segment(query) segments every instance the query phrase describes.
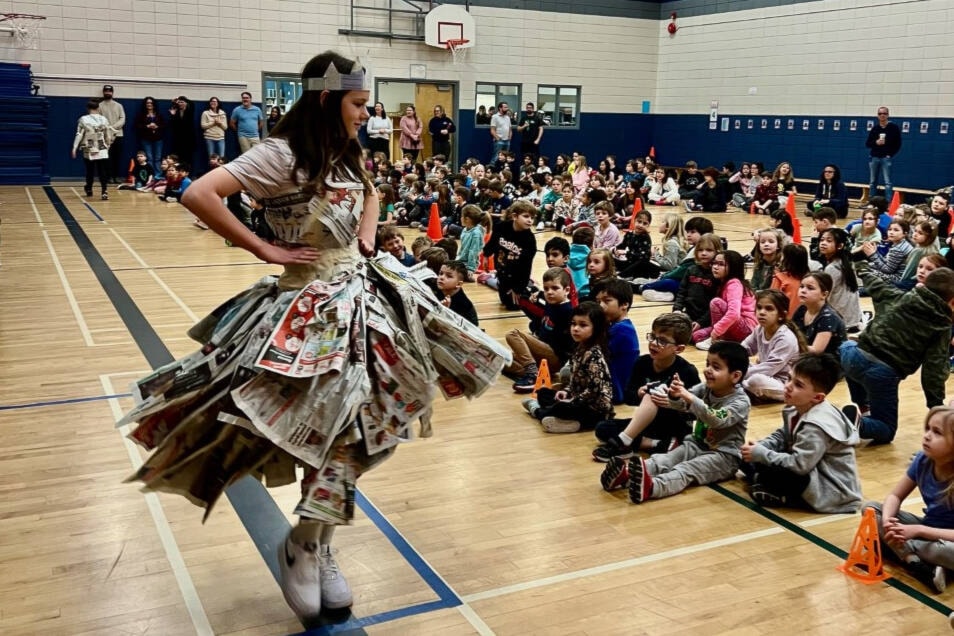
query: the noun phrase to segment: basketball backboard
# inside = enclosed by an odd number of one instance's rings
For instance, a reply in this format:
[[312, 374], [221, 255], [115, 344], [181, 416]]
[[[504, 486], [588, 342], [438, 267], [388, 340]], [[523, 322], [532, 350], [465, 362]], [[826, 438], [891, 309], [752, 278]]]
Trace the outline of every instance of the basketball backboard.
[[446, 49], [448, 40], [466, 40], [467, 42], [459, 45], [459, 48], [469, 48], [474, 46], [476, 42], [476, 34], [475, 21], [468, 11], [458, 6], [452, 5], [438, 5], [425, 16], [425, 43], [430, 46]]

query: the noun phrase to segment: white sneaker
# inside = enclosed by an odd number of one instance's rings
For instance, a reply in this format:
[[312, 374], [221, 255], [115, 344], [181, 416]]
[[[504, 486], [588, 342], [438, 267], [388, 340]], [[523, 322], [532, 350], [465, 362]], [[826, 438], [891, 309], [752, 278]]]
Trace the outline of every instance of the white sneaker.
[[341, 573], [332, 552], [330, 545], [322, 545], [319, 550], [320, 583], [321, 597], [324, 607], [331, 609], [340, 609], [350, 607], [353, 603], [353, 597], [351, 589], [345, 578]]
[[295, 614], [301, 619], [305, 620], [317, 618], [321, 611], [321, 597], [323, 585], [319, 563], [318, 544], [309, 542], [303, 545], [296, 544], [289, 535], [277, 550], [281, 576], [280, 585], [286, 601]]
[[649, 290], [643, 290], [642, 294], [643, 300], [654, 302], [672, 302], [674, 299], [674, 294], [670, 292], [665, 292], [651, 289]]
[[707, 338], [703, 340], [696, 343], [695, 344], [696, 349], [703, 351], [707, 351], [711, 348], [712, 344], [712, 338]]
[[549, 416], [543, 418], [541, 423], [544, 431], [548, 433], [553, 433], [557, 434], [564, 433], [574, 433], [580, 431], [581, 425], [579, 421]]
[[545, 225], [542, 221], [538, 223], [536, 227], [536, 230], [541, 231], [545, 228]]

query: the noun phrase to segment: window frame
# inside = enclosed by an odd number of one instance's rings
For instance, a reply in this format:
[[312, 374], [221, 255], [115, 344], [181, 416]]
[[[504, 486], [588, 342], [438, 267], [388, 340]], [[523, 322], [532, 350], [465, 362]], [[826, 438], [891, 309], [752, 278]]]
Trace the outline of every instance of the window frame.
[[[478, 89], [479, 86], [493, 86], [495, 98], [493, 105], [495, 108], [502, 100], [507, 102], [511, 113], [516, 112], [519, 117], [520, 109], [515, 109], [515, 104], [511, 103], [510, 95], [503, 95], [500, 90], [500, 87], [515, 87], [517, 92], [516, 99], [518, 103], [522, 100], [523, 92], [523, 83], [479, 81], [475, 81], [475, 93], [474, 122], [474, 128], [489, 129], [491, 124], [476, 124], [476, 118], [480, 104], [478, 104], [477, 95], [487, 95], [490, 93], [481, 93]], [[513, 125], [516, 126], [516, 120]]]
[[[579, 130], [581, 117], [581, 103], [582, 85], [576, 85], [538, 84], [537, 89], [537, 100], [535, 103], [536, 107], [539, 112], [548, 113], [542, 108], [545, 101], [540, 94], [541, 89], [552, 89], [554, 92], [554, 101], [553, 112], [549, 114], [550, 122], [545, 125], [548, 130]], [[556, 116], [561, 103], [564, 99], [562, 92], [567, 89], [571, 89], [575, 91], [575, 113], [574, 122], [568, 125], [564, 125], [557, 123]]]

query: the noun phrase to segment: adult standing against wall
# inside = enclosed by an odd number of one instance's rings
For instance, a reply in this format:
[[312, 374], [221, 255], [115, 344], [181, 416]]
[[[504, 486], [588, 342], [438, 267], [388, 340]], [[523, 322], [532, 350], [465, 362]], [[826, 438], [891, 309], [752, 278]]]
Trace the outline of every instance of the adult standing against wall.
[[196, 139], [194, 117], [194, 105], [184, 96], [179, 96], [173, 100], [169, 111], [170, 115], [169, 126], [172, 138], [171, 153], [176, 155], [179, 161], [191, 165], [195, 151]]
[[498, 106], [498, 110], [490, 119], [490, 129], [491, 135], [494, 140], [493, 153], [488, 163], [492, 163], [498, 159], [499, 153], [510, 149], [510, 144], [512, 137], [512, 121], [509, 106], [506, 102], [501, 102]]
[[147, 157], [147, 162], [154, 173], [158, 170], [162, 159], [163, 139], [165, 128], [165, 121], [159, 112], [154, 97], [148, 96], [142, 99], [142, 105], [135, 121], [135, 126], [141, 146]]
[[126, 118], [124, 108], [121, 104], [113, 99], [113, 85], [108, 84], [103, 86], [102, 92], [103, 98], [99, 106], [99, 113], [107, 119], [112, 130], [113, 136], [112, 144], [109, 150], [109, 157], [108, 172], [110, 180], [114, 183], [119, 183], [122, 172], [121, 161], [123, 157], [123, 135]]
[[368, 119], [367, 127], [368, 143], [372, 156], [376, 153], [382, 153], [386, 159], [390, 160], [390, 140], [393, 129], [391, 121], [387, 114], [385, 107], [380, 101], [374, 104], [373, 115]]
[[432, 155], [444, 155], [447, 164], [451, 164], [451, 135], [456, 132], [456, 127], [452, 120], [446, 115], [444, 109], [440, 104], [434, 107], [434, 116], [430, 119], [428, 128], [429, 132], [432, 137]]
[[877, 111], [878, 122], [869, 132], [866, 142], [866, 146], [870, 151], [869, 167], [870, 171], [869, 190], [868, 194], [869, 198], [876, 195], [877, 179], [880, 170], [884, 188], [884, 196], [890, 202], [893, 195], [893, 185], [891, 179], [891, 170], [893, 158], [900, 150], [902, 144], [901, 131], [897, 125], [888, 121], [889, 109], [885, 106], [880, 106]]
[[521, 115], [517, 130], [522, 133], [521, 142], [521, 154], [524, 156], [531, 155], [534, 163], [539, 155], [539, 145], [543, 135], [543, 128], [544, 124], [542, 116], [535, 108], [534, 102], [527, 102], [525, 111]]
[[264, 114], [259, 107], [252, 104], [252, 97], [251, 92], [241, 92], [241, 104], [232, 111], [230, 118], [230, 127], [236, 132], [241, 154], [261, 142], [260, 134], [265, 120]]
[[79, 118], [71, 152], [71, 156], [74, 160], [77, 155], [77, 150], [81, 147], [86, 170], [85, 175], [85, 193], [87, 197], [92, 196], [92, 187], [94, 175], [98, 176], [101, 186], [101, 199], [108, 200], [107, 188], [109, 167], [108, 167], [110, 147], [113, 140], [113, 128], [107, 118], [100, 113], [100, 100], [92, 99], [87, 104], [87, 114]]
[[423, 147], [423, 124], [417, 115], [415, 106], [409, 104], [405, 110], [405, 114], [400, 121], [400, 127], [401, 133], [399, 141], [402, 152], [402, 154], [411, 154], [412, 160], [416, 162], [419, 152]]
[[225, 133], [228, 126], [226, 113], [221, 108], [219, 99], [213, 95], [208, 102], [208, 107], [201, 115], [200, 124], [205, 142], [208, 157], [215, 153], [221, 157], [225, 157]]

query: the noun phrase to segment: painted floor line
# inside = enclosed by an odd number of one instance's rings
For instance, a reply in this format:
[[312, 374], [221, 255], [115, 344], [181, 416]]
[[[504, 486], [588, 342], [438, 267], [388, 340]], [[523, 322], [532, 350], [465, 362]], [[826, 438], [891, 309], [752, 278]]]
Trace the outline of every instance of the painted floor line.
[[703, 543], [686, 546], [622, 561], [607, 564], [493, 589], [464, 596], [463, 600], [468, 603], [520, 592], [528, 590], [562, 583], [656, 562], [684, 556], [784, 533], [784, 529], [780, 527], [773, 527], [736, 535]]
[[35, 217], [40, 227], [44, 227], [45, 225], [30, 191], [29, 187], [25, 187], [24, 189]]
[[76, 321], [84, 341], [87, 347], [95, 346], [89, 327], [81, 311], [51, 240], [47, 231], [43, 229], [42, 234], [65, 294], [68, 303]]
[[79, 200], [94, 216], [98, 220], [103, 223], [105, 223], [104, 219], [97, 212], [79, 193], [74, 187], [69, 188], [73, 193]]
[[[197, 592], [163, 509], [156, 493], [145, 493], [144, 497], [168, 560], [196, 632], [200, 636], [214, 636], [214, 632]], [[128, 425], [122, 425], [118, 430], [134, 470], [138, 470], [142, 464], [138, 448], [127, 436], [130, 432]], [[109, 404], [115, 421], [119, 421], [124, 414], [117, 399], [109, 398]], [[108, 375], [100, 375], [99, 379], [106, 393], [110, 394], [114, 393], [114, 387]]]
[[18, 404], [0, 405], [0, 411], [16, 410], [73, 404], [129, 397], [132, 394], [126, 393], [118, 394], [72, 398], [67, 398]]

